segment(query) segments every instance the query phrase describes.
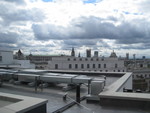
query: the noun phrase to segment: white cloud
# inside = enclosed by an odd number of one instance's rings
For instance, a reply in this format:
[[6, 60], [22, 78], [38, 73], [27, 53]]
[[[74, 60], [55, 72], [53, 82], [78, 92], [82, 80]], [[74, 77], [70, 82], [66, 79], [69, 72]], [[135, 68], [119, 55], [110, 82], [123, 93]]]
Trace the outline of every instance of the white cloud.
[[[86, 3], [86, 0], [52, 0], [52, 2], [44, 2], [41, 0], [0, 0], [0, 28], [2, 29], [0, 32], [0, 46], [7, 46], [15, 49], [22, 48], [27, 48], [31, 51], [36, 48], [44, 52], [50, 51], [54, 52], [56, 49], [58, 53], [62, 49], [67, 48], [71, 46], [77, 46], [79, 49], [88, 48], [98, 49], [101, 44], [107, 51], [106, 53], [111, 51], [113, 49], [123, 49], [124, 51], [131, 50], [142, 51], [144, 55], [150, 48], [149, 38], [150, 34], [150, 23], [149, 0], [96, 0], [90, 3]], [[43, 51], [45, 47], [46, 51]], [[48, 48], [51, 47], [51, 49]]]

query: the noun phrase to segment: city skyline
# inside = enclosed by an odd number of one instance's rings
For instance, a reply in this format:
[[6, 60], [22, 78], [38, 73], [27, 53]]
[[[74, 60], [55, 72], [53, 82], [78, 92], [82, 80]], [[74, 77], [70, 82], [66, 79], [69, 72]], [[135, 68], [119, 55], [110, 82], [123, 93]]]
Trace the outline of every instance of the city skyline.
[[118, 1], [120, 0], [10, 0], [0, 0], [0, 29], [1, 27], [0, 36], [0, 48], [10, 48], [17, 51], [19, 49], [23, 50], [24, 54], [29, 54], [30, 52], [38, 54], [66, 54], [70, 55], [71, 48], [75, 46], [76, 54], [80, 53], [82, 57], [85, 53], [85, 50], [90, 48], [93, 51], [99, 51], [101, 55], [108, 56], [114, 49], [118, 56], [125, 56], [125, 53], [130, 53], [130, 55], [136, 54], [137, 57], [145, 56], [150, 57], [149, 50], [150, 52], [150, 35], [149, 28], [150, 24], [149, 1], [147, 0], [130, 0], [128, 1], [124, 0]]

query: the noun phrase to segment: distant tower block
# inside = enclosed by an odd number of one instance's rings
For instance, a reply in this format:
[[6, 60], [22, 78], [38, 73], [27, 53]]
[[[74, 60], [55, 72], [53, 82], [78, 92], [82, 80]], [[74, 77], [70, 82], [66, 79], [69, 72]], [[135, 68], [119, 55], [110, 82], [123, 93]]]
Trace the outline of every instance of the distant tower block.
[[98, 57], [98, 51], [94, 51], [94, 57]]
[[71, 55], [71, 56], [75, 57], [75, 53], [74, 48], [72, 48]]
[[129, 60], [129, 53], [126, 53], [126, 59]]
[[81, 57], [79, 52], [78, 57]]
[[87, 57], [91, 57], [91, 49], [87, 49], [86, 51], [86, 55]]
[[135, 61], [136, 57], [136, 54], [133, 54], [133, 58]]

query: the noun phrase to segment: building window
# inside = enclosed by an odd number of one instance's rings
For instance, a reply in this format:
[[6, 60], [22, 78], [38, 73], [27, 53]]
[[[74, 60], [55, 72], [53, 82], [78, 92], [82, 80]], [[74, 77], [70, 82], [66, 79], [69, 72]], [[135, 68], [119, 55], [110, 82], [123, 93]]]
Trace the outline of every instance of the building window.
[[0, 56], [0, 63], [2, 60], [2, 56]]
[[98, 68], [101, 68], [101, 64], [98, 64]]
[[117, 71], [120, 72], [120, 70]]
[[70, 61], [70, 58], [68, 58], [68, 61]]
[[93, 64], [93, 68], [95, 68], [95, 64]]
[[118, 68], [118, 66], [119, 65], [115, 64], [115, 68]]
[[141, 69], [143, 66], [143, 64], [140, 64]]
[[114, 71], [115, 73], [115, 70]]
[[104, 68], [106, 68], [106, 64], [104, 64]]
[[70, 65], [69, 63], [69, 69], [73, 68], [72, 67], [71, 63]]
[[96, 60], [99, 61], [98, 57]]
[[136, 78], [134, 76], [136, 75], [131, 76], [134, 78]]
[[81, 68], [83, 69], [84, 68], [84, 64], [81, 64]]
[[93, 61], [93, 58], [91, 58], [91, 61]]
[[80, 58], [80, 61], [82, 61], [82, 58]]
[[87, 68], [90, 68], [90, 66], [91, 65], [87, 64]]
[[58, 64], [55, 64], [55, 69], [58, 69]]
[[75, 68], [77, 69], [78, 68], [78, 64], [75, 64]]
[[107, 72], [108, 72], [108, 70], [104, 70]]
[[87, 57], [85, 60], [88, 61]]
[[74, 58], [74, 61], [76, 61], [76, 58]]

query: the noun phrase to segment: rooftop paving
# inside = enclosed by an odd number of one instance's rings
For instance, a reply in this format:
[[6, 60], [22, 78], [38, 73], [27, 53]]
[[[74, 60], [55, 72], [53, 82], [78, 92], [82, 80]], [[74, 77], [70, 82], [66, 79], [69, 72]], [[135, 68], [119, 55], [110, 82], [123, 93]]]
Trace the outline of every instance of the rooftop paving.
[[[15, 85], [8, 83], [4, 83], [2, 87], [0, 88], [0, 92], [15, 94], [20, 95], [34, 97], [46, 99], [48, 100], [47, 109], [47, 113], [51, 113], [60, 108], [74, 101], [75, 99], [76, 94], [76, 90], [75, 89], [65, 92], [61, 89], [67, 84], [59, 84], [55, 86], [50, 86], [46, 88], [42, 89], [44, 90], [42, 92], [39, 88], [36, 94], [34, 88], [26, 85]], [[87, 103], [86, 100], [84, 100], [79, 104], [77, 104], [73, 106], [62, 113], [149, 113], [150, 111], [146, 111], [141, 109], [118, 107], [110, 107], [112, 106], [107, 107], [103, 107], [98, 103]], [[117, 77], [107, 77], [106, 82], [106, 87], [108, 86], [118, 79]], [[84, 85], [82, 85], [81, 88], [81, 97], [85, 95], [87, 95], [87, 87]], [[63, 96], [67, 93], [67, 99], [65, 100], [63, 100]], [[98, 78], [100, 77], [92, 76]]]

